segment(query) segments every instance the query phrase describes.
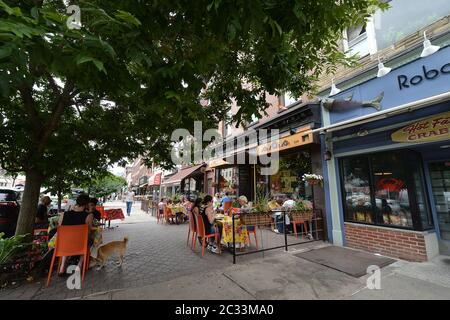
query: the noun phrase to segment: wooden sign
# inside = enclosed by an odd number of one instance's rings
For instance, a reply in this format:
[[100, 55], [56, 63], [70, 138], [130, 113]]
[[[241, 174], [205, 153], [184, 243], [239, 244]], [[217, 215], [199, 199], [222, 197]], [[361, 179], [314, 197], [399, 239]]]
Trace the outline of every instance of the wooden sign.
[[450, 139], [450, 112], [445, 112], [413, 123], [395, 132], [391, 135], [392, 141], [397, 142], [419, 143], [426, 142], [432, 142], [445, 140]]
[[211, 160], [208, 164], [208, 165], [210, 168], [214, 168], [216, 167], [229, 165], [230, 164], [222, 159], [214, 159], [216, 160]]
[[275, 141], [263, 144], [257, 147], [257, 154], [260, 155], [269, 153], [276, 152], [292, 148], [313, 143], [313, 135], [310, 129], [309, 131], [300, 132], [286, 137]]

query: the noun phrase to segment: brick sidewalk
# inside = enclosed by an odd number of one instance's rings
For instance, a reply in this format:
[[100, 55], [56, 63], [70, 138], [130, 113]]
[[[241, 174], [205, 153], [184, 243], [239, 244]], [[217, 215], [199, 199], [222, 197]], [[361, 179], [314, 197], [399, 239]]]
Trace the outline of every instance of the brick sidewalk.
[[[55, 271], [49, 288], [45, 288], [45, 278], [39, 279], [41, 281], [30, 284], [24, 284], [17, 288], [0, 291], [0, 299], [67, 299], [83, 297], [97, 293], [134, 288], [160, 283], [191, 274], [205, 273], [211, 271], [224, 269], [232, 265], [232, 256], [229, 252], [225, 252], [220, 256], [207, 252], [203, 258], [198, 245], [195, 253], [186, 246], [188, 224], [180, 225], [164, 225], [156, 223], [156, 219], [140, 210], [140, 203], [135, 203], [130, 217], [126, 216], [124, 221], [116, 220], [111, 223], [112, 229], [104, 229], [103, 238], [104, 243], [115, 240], [121, 240], [125, 236], [129, 236], [129, 244], [122, 269], [116, 266], [116, 259], [111, 259], [104, 270], [99, 271], [92, 269], [88, 271], [81, 290], [68, 290], [66, 284], [66, 278], [57, 277]], [[275, 240], [282, 245], [283, 237], [272, 232], [265, 232], [259, 235], [260, 244], [267, 245]], [[269, 257], [284, 250], [280, 249], [262, 254], [255, 254], [238, 257], [237, 264], [243, 263], [264, 257]], [[109, 202], [104, 205], [108, 208], [122, 208], [126, 215], [124, 202]], [[293, 236], [290, 240], [294, 240]]]

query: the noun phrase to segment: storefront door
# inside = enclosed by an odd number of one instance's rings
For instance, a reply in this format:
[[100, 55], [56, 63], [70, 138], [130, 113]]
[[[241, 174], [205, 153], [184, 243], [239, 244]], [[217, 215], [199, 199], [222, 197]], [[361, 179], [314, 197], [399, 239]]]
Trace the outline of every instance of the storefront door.
[[450, 160], [446, 161], [436, 162], [429, 165], [432, 189], [436, 210], [441, 240], [448, 243], [446, 247], [450, 247]]

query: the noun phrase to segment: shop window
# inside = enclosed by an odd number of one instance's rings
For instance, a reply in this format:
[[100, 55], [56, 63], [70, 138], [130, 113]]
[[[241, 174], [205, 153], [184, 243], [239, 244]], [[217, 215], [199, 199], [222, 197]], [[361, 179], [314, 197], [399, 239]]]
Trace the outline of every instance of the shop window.
[[445, 162], [433, 163], [429, 165], [430, 169], [430, 174], [433, 194], [434, 200], [437, 216], [437, 222], [439, 226], [441, 238], [445, 240], [450, 240], [450, 161]]
[[[294, 154], [284, 155], [280, 157], [279, 164], [279, 171], [270, 177], [269, 186], [270, 184], [270, 194], [272, 197], [279, 194], [284, 194], [294, 199], [312, 200], [312, 193], [311, 186], [306, 186], [305, 182], [301, 180], [304, 173], [311, 173], [311, 154], [306, 150], [305, 152], [298, 152]], [[262, 180], [262, 178], [257, 178], [258, 180]]]
[[375, 219], [374, 218], [375, 216], [372, 205], [373, 201], [370, 184], [369, 169], [369, 164], [367, 158], [363, 157], [353, 157], [342, 160], [342, 177], [344, 202], [345, 220], [368, 223], [374, 223]]
[[387, 152], [341, 159], [342, 170], [343, 194], [345, 217], [346, 221], [356, 222], [419, 230], [423, 230], [432, 227], [432, 222], [426, 198], [421, 160], [418, 154], [408, 151]]

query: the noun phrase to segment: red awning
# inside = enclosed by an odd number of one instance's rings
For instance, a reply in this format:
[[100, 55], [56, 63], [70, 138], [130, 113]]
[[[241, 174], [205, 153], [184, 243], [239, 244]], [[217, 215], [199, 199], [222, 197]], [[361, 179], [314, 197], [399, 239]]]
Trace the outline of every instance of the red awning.
[[155, 173], [150, 176], [148, 181], [148, 185], [150, 186], [154, 186], [162, 184], [161, 183], [161, 177], [162, 173], [160, 171], [159, 173]]
[[167, 180], [162, 183], [163, 185], [170, 184], [175, 184], [180, 182], [194, 173], [202, 167], [206, 165], [207, 164], [202, 164], [194, 166], [193, 166], [182, 169], [172, 176]]

